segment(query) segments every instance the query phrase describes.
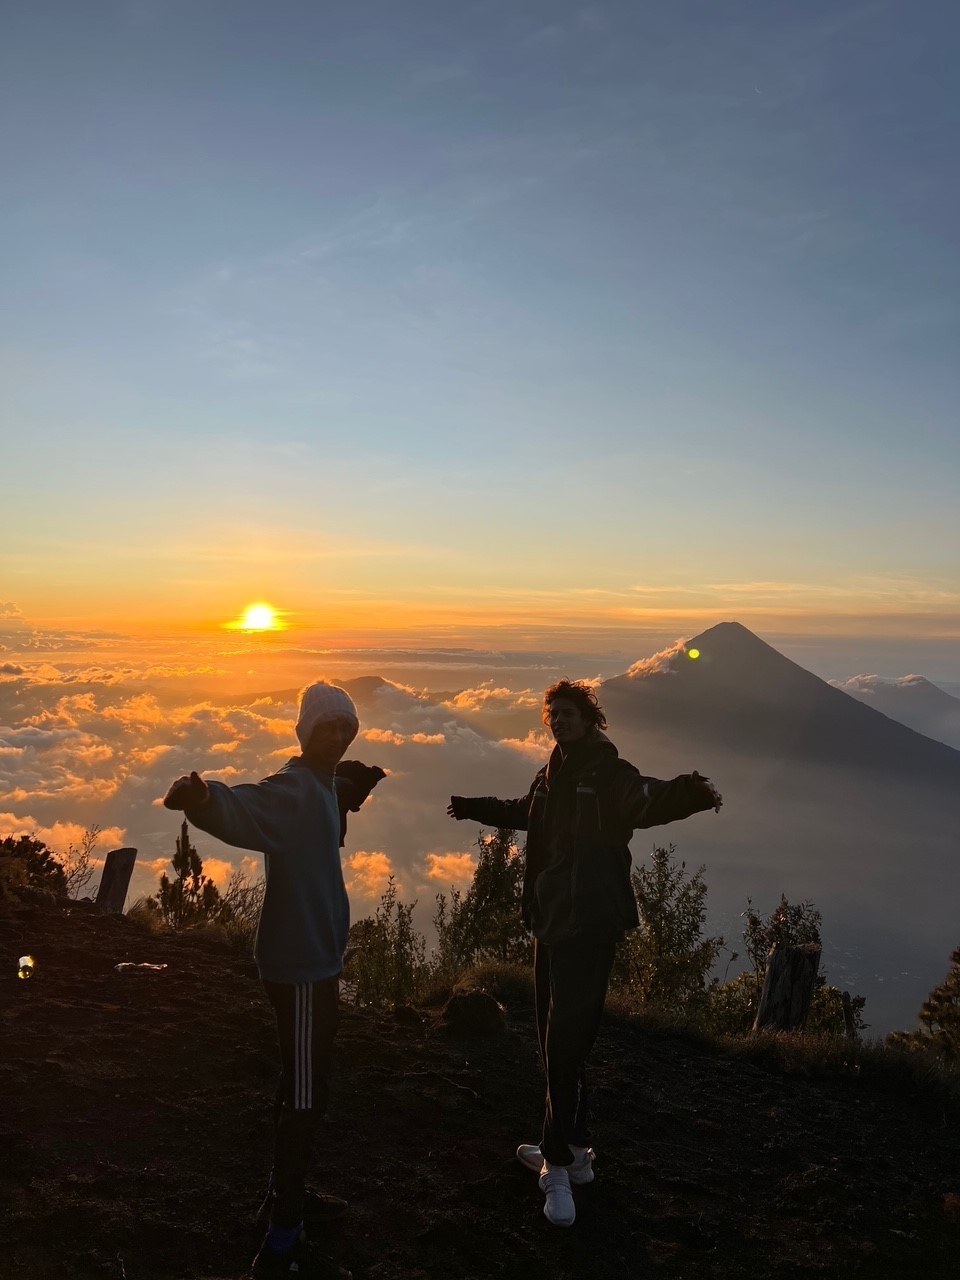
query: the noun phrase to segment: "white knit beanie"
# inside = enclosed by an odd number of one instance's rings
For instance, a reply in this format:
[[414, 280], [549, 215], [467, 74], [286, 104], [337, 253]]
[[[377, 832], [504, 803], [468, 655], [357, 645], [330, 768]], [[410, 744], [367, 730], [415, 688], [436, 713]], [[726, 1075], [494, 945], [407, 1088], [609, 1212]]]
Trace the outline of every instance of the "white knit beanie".
[[338, 719], [352, 720], [355, 727], [350, 739], [356, 736], [360, 724], [356, 707], [350, 695], [340, 687], [321, 681], [307, 687], [301, 696], [296, 732], [302, 748], [305, 750], [317, 725], [323, 722]]

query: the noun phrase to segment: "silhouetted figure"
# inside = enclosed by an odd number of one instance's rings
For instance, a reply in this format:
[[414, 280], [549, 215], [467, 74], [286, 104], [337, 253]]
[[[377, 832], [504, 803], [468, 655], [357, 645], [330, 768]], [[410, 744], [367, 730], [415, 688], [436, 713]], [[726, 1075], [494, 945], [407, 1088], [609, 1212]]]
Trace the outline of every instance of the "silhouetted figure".
[[321, 681], [306, 688], [301, 698], [296, 730], [303, 752], [262, 782], [230, 787], [216, 781], [206, 782], [195, 772], [172, 783], [163, 803], [170, 809], [182, 809], [191, 823], [231, 845], [264, 854], [265, 890], [255, 948], [258, 970], [276, 1015], [281, 1063], [281, 1079], [276, 1099], [274, 1168], [259, 1220], [270, 1225], [253, 1265], [255, 1277], [347, 1275], [300, 1237], [306, 1216], [309, 1236], [322, 1230], [322, 1222], [346, 1211], [346, 1203], [330, 1196], [307, 1195], [305, 1185], [315, 1133], [326, 1106], [332, 1048], [338, 1020], [339, 981], [349, 928], [349, 907], [339, 854], [345, 835], [347, 811], [357, 811], [385, 772], [377, 767], [340, 759], [360, 727], [355, 705], [345, 690]]
[[712, 808], [719, 811], [722, 799], [709, 780], [694, 772], [668, 781], [642, 776], [603, 733], [607, 723], [591, 686], [563, 679], [546, 690], [541, 717], [556, 741], [548, 763], [538, 772], [526, 796], [512, 800], [452, 796], [447, 813], [458, 820], [469, 819], [491, 827], [527, 830], [526, 861], [522, 892], [522, 918], [535, 937], [535, 983], [538, 1038], [547, 1082], [546, 1110], [540, 1144], [521, 1144], [516, 1157], [540, 1174], [547, 1219], [557, 1225], [572, 1225], [576, 1216], [571, 1186], [593, 1182], [593, 1151], [587, 1126], [587, 1096], [584, 1067], [598, 1030], [617, 943], [625, 930], [638, 927], [639, 918], [630, 876], [631, 858], [628, 844], [634, 830], [663, 824]]

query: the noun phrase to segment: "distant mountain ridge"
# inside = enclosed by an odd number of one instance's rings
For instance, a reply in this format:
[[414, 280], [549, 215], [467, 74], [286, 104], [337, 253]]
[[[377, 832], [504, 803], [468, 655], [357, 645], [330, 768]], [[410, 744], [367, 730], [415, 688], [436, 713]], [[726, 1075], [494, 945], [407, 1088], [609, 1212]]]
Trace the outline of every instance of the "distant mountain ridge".
[[960, 749], [960, 700], [921, 675], [912, 674], [895, 679], [889, 679], [874, 675], [860, 674], [845, 681], [831, 680], [830, 684], [871, 707], [921, 733], [956, 749]]

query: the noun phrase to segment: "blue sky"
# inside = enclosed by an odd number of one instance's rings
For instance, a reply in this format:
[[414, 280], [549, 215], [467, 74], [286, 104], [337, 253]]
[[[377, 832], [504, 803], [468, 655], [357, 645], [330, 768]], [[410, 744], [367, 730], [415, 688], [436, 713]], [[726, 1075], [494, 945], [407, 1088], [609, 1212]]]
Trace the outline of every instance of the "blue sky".
[[916, 621], [917, 636], [960, 634], [957, 537], [960, 266], [957, 138], [960, 11], [949, 3], [352, 3], [143, 0], [136, 3], [38, 3], [7, 15], [0, 69], [3, 173], [0, 352], [15, 528], [0, 556], [0, 591], [35, 618], [114, 619], [122, 603], [146, 617], [214, 615], [264, 595], [308, 620], [333, 599], [401, 619], [418, 610], [466, 618], [472, 606], [624, 624], [643, 615], [775, 619], [849, 630], [857, 616]]

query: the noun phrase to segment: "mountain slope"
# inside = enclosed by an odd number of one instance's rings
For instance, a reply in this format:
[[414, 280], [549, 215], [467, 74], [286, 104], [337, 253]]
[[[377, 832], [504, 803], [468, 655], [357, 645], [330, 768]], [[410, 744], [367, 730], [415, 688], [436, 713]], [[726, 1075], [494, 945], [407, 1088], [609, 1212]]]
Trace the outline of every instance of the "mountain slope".
[[792, 901], [811, 899], [823, 913], [824, 963], [831, 981], [867, 997], [866, 1017], [874, 1033], [910, 1026], [960, 938], [956, 904], [960, 896], [960, 847], [956, 802], [960, 789], [960, 753], [911, 730], [805, 671], [738, 623], [723, 623], [603, 684], [600, 695], [615, 743], [643, 772], [664, 778], [696, 768], [714, 779], [725, 799], [722, 811], [635, 836], [632, 847], [639, 862], [655, 842], [675, 842], [689, 865], [705, 864], [712, 926], [737, 950], [747, 897], [763, 912], [771, 912], [783, 893]]
[[[848, 696], [797, 665], [735, 621], [719, 624], [688, 641], [684, 648], [647, 670], [641, 663], [629, 673], [603, 683], [602, 700], [610, 720], [624, 718], [719, 749], [733, 749], [740, 755], [766, 757], [914, 777], [930, 783], [960, 785], [960, 752], [932, 740]], [[695, 660], [686, 655], [695, 648], [701, 655]]]
[[[560, 1280], [663, 1276], [667, 1280], [795, 1280], [802, 1276], [953, 1280], [960, 1232], [949, 1210], [960, 1187], [960, 1125], [953, 1113], [848, 1079], [789, 1077], [770, 1058], [760, 1065], [716, 1055], [689, 1041], [606, 1018], [592, 1059], [591, 1088], [595, 1116], [596, 1182], [576, 1191], [578, 1222], [567, 1232], [546, 1224], [536, 1178], [513, 1159], [513, 1148], [537, 1135], [543, 1097], [529, 997], [511, 988], [505, 1035], [465, 1040], [443, 1031], [436, 1010], [376, 1015], [345, 1005], [336, 1048], [329, 1121], [322, 1127], [312, 1181], [350, 1201], [348, 1220], [329, 1246], [357, 1280]], [[0, 1008], [14, 1053], [0, 1061], [5, 1106], [0, 1121], [0, 1191], [5, 1212], [0, 1278], [28, 1277], [244, 1280], [257, 1239], [252, 1223], [269, 1165], [276, 1040], [269, 1007], [247, 966], [228, 953], [183, 936], [151, 937], [123, 917], [100, 917], [79, 907], [0, 911], [0, 931], [10, 955], [29, 945], [37, 958], [36, 977], [19, 983], [11, 966], [0, 975]], [[112, 966], [120, 960], [166, 962], [166, 971], [117, 974]]]
[[956, 749], [960, 749], [960, 700], [920, 675], [908, 675], [896, 680], [889, 680], [873, 675], [858, 675], [846, 681], [832, 680], [830, 684], [869, 706], [921, 733]]

